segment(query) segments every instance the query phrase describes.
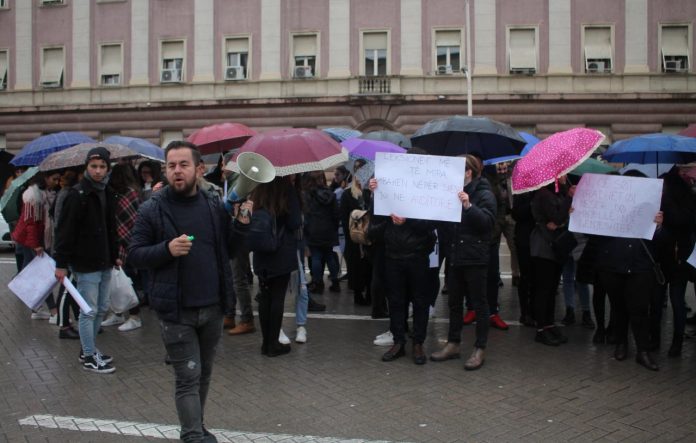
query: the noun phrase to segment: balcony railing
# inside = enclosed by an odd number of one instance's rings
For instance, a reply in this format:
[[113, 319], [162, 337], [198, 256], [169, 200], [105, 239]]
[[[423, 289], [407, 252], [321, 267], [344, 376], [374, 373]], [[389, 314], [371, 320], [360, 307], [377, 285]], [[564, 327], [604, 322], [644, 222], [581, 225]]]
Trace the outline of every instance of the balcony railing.
[[359, 77], [359, 94], [391, 94], [391, 78], [387, 77], [368, 76], [366, 77]]

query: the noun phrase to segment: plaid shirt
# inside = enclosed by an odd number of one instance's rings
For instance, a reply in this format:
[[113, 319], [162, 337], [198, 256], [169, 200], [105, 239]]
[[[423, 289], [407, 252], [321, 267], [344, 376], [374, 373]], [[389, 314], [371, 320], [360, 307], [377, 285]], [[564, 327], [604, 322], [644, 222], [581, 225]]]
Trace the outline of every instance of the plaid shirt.
[[117, 241], [119, 252], [119, 258], [124, 264], [127, 254], [127, 248], [131, 233], [136, 219], [139, 202], [138, 192], [130, 188], [126, 194], [116, 194], [117, 201], [115, 214], [116, 224]]

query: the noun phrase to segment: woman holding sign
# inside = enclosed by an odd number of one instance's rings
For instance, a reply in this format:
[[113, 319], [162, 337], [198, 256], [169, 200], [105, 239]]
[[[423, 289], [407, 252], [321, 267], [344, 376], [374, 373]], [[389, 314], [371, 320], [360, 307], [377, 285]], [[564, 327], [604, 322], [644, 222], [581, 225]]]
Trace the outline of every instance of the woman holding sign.
[[[454, 225], [449, 237], [452, 241], [447, 259], [449, 270], [447, 283], [449, 290], [449, 323], [448, 342], [444, 348], [430, 356], [430, 360], [438, 362], [460, 357], [460, 346], [463, 323], [463, 304], [465, 294], [472, 302], [478, 319], [489, 319], [489, 309], [486, 292], [490, 245], [490, 241], [496, 220], [497, 203], [488, 181], [481, 178], [482, 164], [475, 156], [466, 155], [465, 188], [457, 194], [462, 206], [461, 222]], [[466, 370], [480, 369], [484, 362], [484, 351], [486, 347], [489, 327], [489, 321], [476, 321], [476, 337], [473, 353], [464, 366]]]

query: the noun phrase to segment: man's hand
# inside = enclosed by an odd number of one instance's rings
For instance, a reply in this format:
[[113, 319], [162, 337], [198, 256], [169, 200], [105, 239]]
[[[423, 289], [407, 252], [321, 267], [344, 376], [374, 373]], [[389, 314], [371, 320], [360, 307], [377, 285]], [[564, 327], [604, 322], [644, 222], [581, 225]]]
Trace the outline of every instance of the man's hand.
[[184, 256], [188, 254], [193, 244], [186, 234], [182, 234], [182, 235], [170, 241], [168, 245], [169, 251], [173, 257], [177, 257]]
[[392, 214], [391, 215], [391, 219], [393, 223], [393, 224], [398, 226], [402, 225], [406, 222], [406, 218], [400, 217], [396, 215]]
[[43, 256], [44, 252], [44, 248], [39, 246], [40, 247], [34, 248], [35, 255], [40, 257]]
[[62, 283], [62, 282], [64, 278], [67, 274], [67, 269], [61, 268], [56, 268], [55, 272], [54, 274], [57, 280]]

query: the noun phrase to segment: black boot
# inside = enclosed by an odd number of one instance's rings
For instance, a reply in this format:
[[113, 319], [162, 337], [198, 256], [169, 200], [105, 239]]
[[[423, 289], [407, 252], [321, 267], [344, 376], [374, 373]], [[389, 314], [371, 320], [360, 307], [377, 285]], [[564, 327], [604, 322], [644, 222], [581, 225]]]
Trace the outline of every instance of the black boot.
[[336, 280], [332, 280], [332, 283], [329, 288], [329, 291], [332, 292], [336, 293], [341, 292], [339, 281], [337, 278]]
[[683, 339], [679, 337], [679, 339], [675, 337], [673, 340], [668, 352], [668, 357], [673, 357], [671, 358], [679, 357], [681, 356], [682, 350]]
[[589, 310], [584, 310], [582, 316], [582, 326], [588, 329], [594, 329], [595, 327], [595, 323], [593, 322], [591, 314]]
[[567, 309], [566, 307], [566, 314], [564, 318], [563, 318], [561, 322], [566, 326], [575, 324], [576, 320], [575, 317], [574, 308], [572, 308], [568, 307]]
[[648, 351], [638, 351], [636, 357], [636, 362], [642, 366], [650, 370], [655, 371], [659, 371], [659, 366], [655, 363]]

